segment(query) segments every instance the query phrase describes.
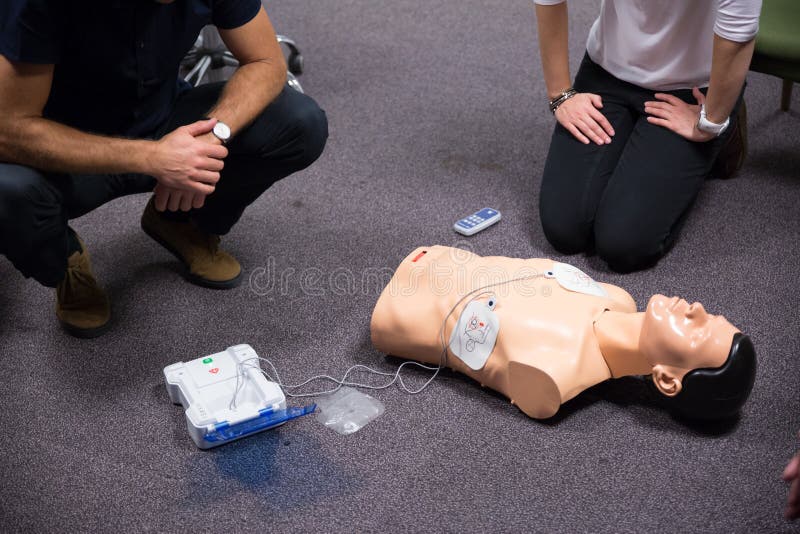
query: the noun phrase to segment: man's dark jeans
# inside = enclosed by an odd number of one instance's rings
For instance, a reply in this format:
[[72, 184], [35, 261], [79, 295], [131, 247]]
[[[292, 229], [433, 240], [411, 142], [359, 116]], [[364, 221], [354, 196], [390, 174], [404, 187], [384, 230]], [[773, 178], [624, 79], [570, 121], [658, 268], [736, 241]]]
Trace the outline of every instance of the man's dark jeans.
[[[74, 232], [68, 225], [69, 220], [79, 217], [120, 196], [152, 191], [156, 183], [153, 177], [136, 174], [108, 175], [74, 175], [44, 172], [24, 166], [0, 163], [0, 251], [27, 277], [32, 277], [44, 285], [54, 287], [64, 278], [67, 256], [80, 249]], [[203, 208], [191, 211], [190, 215], [197, 225], [207, 233], [226, 234], [240, 218], [245, 208], [275, 182], [310, 165], [321, 155], [327, 139], [327, 122], [325, 114], [311, 98], [287, 87], [255, 120], [228, 144], [229, 154], [214, 193], [207, 197]], [[218, 99], [224, 83], [205, 85], [189, 90], [178, 99], [168, 122], [162, 129], [162, 135], [204, 117]]]

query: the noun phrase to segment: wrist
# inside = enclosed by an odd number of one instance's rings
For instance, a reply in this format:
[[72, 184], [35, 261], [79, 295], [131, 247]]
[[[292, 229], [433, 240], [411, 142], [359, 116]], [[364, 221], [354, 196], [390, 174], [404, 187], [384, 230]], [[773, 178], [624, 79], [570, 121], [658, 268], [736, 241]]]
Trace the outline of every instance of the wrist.
[[719, 124], [724, 123], [727, 119], [727, 117], [721, 116], [718, 112], [714, 111], [710, 111], [709, 109], [706, 109], [706, 119], [712, 123]]
[[144, 140], [140, 141], [134, 141], [135, 146], [129, 151], [133, 158], [132, 165], [134, 172], [151, 176], [155, 176], [155, 164], [158, 145], [158, 141]]
[[571, 80], [567, 77], [558, 77], [560, 78], [558, 83], [550, 84], [552, 83], [546, 83], [547, 95], [549, 101], [554, 100], [567, 91], [573, 88]]
[[224, 146], [232, 138], [232, 129], [228, 124], [217, 117], [213, 115], [209, 117], [205, 117], [204, 120], [208, 120], [212, 119], [217, 121], [212, 130], [208, 135], [215, 138]]
[[707, 115], [705, 104], [702, 104], [701, 107], [698, 120], [696, 124], [696, 128], [701, 131], [718, 138], [728, 127], [730, 122], [730, 117], [725, 118], [723, 121], [718, 122], [711, 119]]
[[567, 100], [575, 96], [577, 92], [573, 87], [569, 87], [553, 98], [550, 99], [549, 104], [549, 108], [554, 115], [559, 106], [560, 106]]

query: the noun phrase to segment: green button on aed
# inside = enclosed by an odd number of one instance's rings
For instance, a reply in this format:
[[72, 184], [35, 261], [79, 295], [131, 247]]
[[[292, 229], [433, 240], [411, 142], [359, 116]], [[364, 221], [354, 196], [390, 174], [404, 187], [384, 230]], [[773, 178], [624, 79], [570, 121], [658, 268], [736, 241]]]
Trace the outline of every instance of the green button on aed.
[[205, 358], [202, 361], [203, 364], [208, 364], [212, 363], [213, 359], [209, 357]]

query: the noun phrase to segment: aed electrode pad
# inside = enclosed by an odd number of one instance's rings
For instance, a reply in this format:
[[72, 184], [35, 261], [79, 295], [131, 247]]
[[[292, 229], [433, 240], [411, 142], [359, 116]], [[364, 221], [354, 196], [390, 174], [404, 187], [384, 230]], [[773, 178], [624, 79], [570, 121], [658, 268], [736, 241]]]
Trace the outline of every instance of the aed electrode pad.
[[552, 270], [545, 273], [545, 277], [550, 278], [554, 278], [560, 286], [566, 290], [605, 298], [608, 296], [605, 290], [589, 276], [579, 269], [568, 264], [558, 262], [554, 262]]
[[469, 302], [460, 315], [458, 321], [451, 334], [449, 347], [453, 354], [474, 370], [482, 369], [494, 349], [500, 326], [499, 316], [494, 313], [496, 298], [492, 296], [486, 301], [473, 300]]
[[180, 362], [164, 367], [164, 374], [169, 396], [173, 403], [180, 404], [186, 408], [185, 413], [189, 434], [197, 446], [203, 449], [210, 448], [275, 427], [287, 421], [314, 412], [315, 405], [287, 408], [284, 394], [277, 384], [266, 379], [262, 373], [258, 356], [248, 344], [232, 346], [225, 351], [199, 358], [186, 363]]

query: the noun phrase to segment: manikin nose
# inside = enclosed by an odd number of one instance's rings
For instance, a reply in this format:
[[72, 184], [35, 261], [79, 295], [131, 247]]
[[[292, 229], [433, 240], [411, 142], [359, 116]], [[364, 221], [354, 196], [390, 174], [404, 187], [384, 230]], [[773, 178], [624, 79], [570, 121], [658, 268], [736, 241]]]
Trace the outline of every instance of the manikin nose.
[[687, 310], [687, 316], [696, 317], [706, 315], [706, 312], [702, 304], [698, 302], [695, 302], [691, 304]]

